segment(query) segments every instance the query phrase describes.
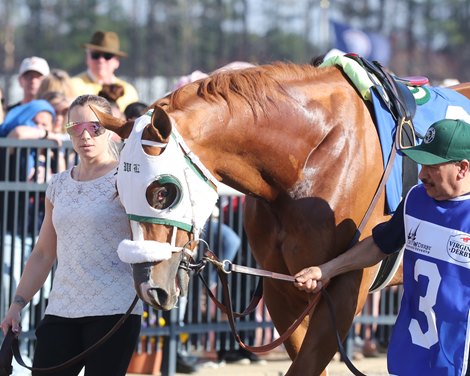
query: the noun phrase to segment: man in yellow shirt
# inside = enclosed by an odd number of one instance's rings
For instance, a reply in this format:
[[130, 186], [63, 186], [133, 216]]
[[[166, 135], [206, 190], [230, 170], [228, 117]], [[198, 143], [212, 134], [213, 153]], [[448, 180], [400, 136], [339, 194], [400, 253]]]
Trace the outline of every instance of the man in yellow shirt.
[[124, 89], [124, 94], [115, 101], [123, 112], [128, 104], [135, 102], [139, 100], [138, 94], [135, 88], [129, 83], [117, 77], [114, 72], [119, 68], [121, 57], [126, 57], [127, 53], [120, 51], [120, 43], [118, 35], [114, 32], [108, 31], [96, 31], [89, 42], [81, 47], [85, 48], [86, 56], [87, 71], [83, 72], [76, 76], [72, 77], [72, 83], [76, 91], [77, 95], [88, 94], [92, 94], [97, 95], [102, 88], [102, 84], [120, 84]]

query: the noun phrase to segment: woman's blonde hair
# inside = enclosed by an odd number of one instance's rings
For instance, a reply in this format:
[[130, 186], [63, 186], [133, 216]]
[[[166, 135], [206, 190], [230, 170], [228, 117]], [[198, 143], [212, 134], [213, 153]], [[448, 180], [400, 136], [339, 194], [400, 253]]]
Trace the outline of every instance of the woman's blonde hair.
[[43, 78], [40, 85], [37, 93], [37, 97], [40, 98], [44, 93], [49, 92], [58, 92], [63, 93], [66, 98], [70, 101], [76, 97], [76, 93], [72, 83], [69, 74], [65, 70], [59, 69], [52, 69], [48, 75]]

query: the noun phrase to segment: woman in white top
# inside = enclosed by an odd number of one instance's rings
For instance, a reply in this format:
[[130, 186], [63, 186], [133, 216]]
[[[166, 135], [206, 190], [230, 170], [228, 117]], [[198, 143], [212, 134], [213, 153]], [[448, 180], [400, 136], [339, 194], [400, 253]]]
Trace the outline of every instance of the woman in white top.
[[[112, 147], [111, 132], [100, 126], [89, 105], [93, 105], [105, 112], [112, 112], [109, 103], [103, 98], [93, 95], [84, 95], [77, 98], [70, 106], [67, 129], [80, 160], [79, 164], [68, 170], [53, 176], [46, 193], [45, 214], [38, 240], [28, 260], [13, 301], [1, 325], [5, 334], [10, 327], [16, 334], [20, 332], [21, 311], [41, 287], [57, 260], [57, 265], [45, 315], [36, 331], [37, 342], [33, 364], [34, 368], [52, 367], [70, 359], [88, 348], [103, 337], [125, 313], [135, 297], [131, 268], [119, 260], [116, 250], [120, 241], [131, 236], [128, 220], [116, 192], [117, 155]], [[78, 375], [83, 366], [87, 376], [124, 375], [136, 344], [140, 329], [142, 307], [139, 303], [130, 316], [115, 334], [80, 363], [62, 372], [47, 373], [51, 375]]]

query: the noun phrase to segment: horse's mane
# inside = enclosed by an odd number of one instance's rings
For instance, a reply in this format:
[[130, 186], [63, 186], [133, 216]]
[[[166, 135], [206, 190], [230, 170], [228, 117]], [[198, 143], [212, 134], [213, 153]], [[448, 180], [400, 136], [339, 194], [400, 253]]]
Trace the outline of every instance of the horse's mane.
[[317, 69], [309, 65], [300, 65], [285, 63], [273, 63], [275, 64], [265, 65], [240, 70], [224, 71], [212, 75], [204, 79], [182, 87], [171, 93], [166, 104], [169, 111], [180, 110], [187, 108], [187, 104], [188, 96], [195, 96], [209, 102], [216, 102], [222, 100], [226, 102], [230, 110], [233, 111], [235, 103], [241, 99], [249, 105], [255, 116], [260, 112], [266, 113], [268, 110], [268, 105], [273, 104], [281, 97], [290, 97], [290, 94], [284, 89], [283, 84], [286, 80], [290, 82], [304, 80], [311, 77], [316, 74]]

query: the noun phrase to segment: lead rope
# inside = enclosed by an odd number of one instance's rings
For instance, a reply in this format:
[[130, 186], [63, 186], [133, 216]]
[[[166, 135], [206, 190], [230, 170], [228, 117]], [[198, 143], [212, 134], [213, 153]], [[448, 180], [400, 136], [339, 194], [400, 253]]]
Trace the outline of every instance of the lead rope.
[[[304, 319], [316, 306], [320, 299], [320, 294], [316, 293], [302, 313], [281, 336], [274, 341], [268, 344], [260, 346], [250, 346], [245, 344], [239, 336], [236, 326], [235, 317], [241, 317], [251, 313], [259, 302], [255, 295], [249, 306], [241, 313], [235, 313], [232, 306], [230, 293], [230, 289], [228, 288], [227, 275], [234, 272], [292, 282], [296, 281], [293, 276], [234, 264], [228, 260], [221, 261], [210, 251], [206, 249], [204, 260], [210, 262], [217, 268], [217, 272], [222, 285], [223, 293], [225, 304], [218, 301], [209, 289], [207, 283], [199, 273], [200, 278], [208, 290], [211, 298], [219, 309], [227, 314], [230, 327], [233, 335], [241, 347], [249, 351], [256, 353], [260, 353], [269, 351], [277, 347], [285, 341], [291, 335]], [[360, 376], [367, 376], [355, 367], [347, 355], [337, 328], [336, 317], [335, 311], [329, 294], [326, 289], [327, 285], [320, 290], [321, 294], [326, 300], [335, 333], [338, 349], [344, 362], [353, 375]], [[258, 291], [261, 285], [259, 283], [256, 294], [262, 295], [262, 289]], [[256, 300], [256, 304], [252, 303]]]

